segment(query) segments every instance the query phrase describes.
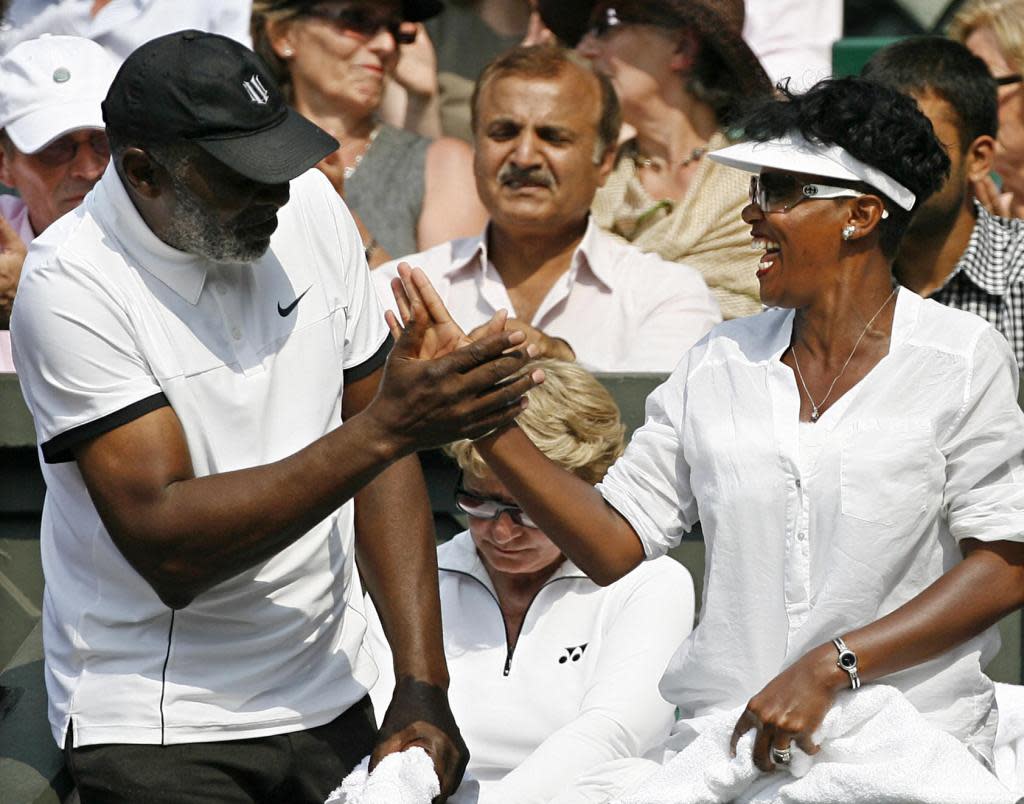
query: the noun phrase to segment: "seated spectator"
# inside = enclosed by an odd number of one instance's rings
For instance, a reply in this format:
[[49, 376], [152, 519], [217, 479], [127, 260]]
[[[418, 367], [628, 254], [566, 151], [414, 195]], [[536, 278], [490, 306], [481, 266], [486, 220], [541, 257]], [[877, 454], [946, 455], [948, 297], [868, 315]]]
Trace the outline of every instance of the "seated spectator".
[[1021, 75], [1024, 68], [1024, 0], [969, 0], [956, 15], [950, 27], [950, 37], [964, 44], [986, 63], [998, 86], [999, 135], [992, 165], [1002, 181], [1000, 188], [988, 177], [978, 180], [977, 196], [993, 213], [1006, 217], [1024, 217], [1024, 88]]
[[[603, 234], [590, 218], [589, 209], [594, 193], [611, 169], [619, 121], [617, 105], [612, 87], [555, 45], [513, 49], [488, 66], [480, 78], [473, 99], [477, 188], [491, 219], [485, 231], [477, 237], [449, 242], [405, 259], [425, 270], [459, 324], [468, 331], [484, 324], [499, 308], [511, 311], [510, 326], [524, 331], [543, 356], [580, 360], [588, 369], [603, 371], [670, 371], [685, 351], [720, 319], [716, 303], [696, 270], [665, 261]], [[394, 262], [374, 272], [382, 302], [393, 305], [389, 284], [398, 271]]]
[[[483, 461], [470, 441], [459, 441], [450, 448], [464, 475], [456, 500], [468, 517], [468, 529], [438, 549], [444, 645], [451, 677], [449, 700], [471, 754], [468, 773], [480, 783], [478, 800], [471, 781], [465, 781], [453, 801], [540, 803], [549, 801], [578, 776], [597, 764], [623, 757], [640, 756], [669, 735], [675, 709], [658, 694], [658, 680], [675, 648], [693, 627], [694, 587], [686, 568], [667, 556], [651, 562], [622, 580], [603, 588], [586, 578], [529, 519]], [[592, 376], [574, 364], [547, 360], [533, 365], [545, 369], [545, 382], [529, 392], [529, 404], [516, 423], [544, 455], [588, 483], [597, 483], [623, 449], [623, 428], [613, 398]], [[371, 692], [376, 711], [384, 712], [394, 684], [391, 656], [375, 611], [370, 610], [368, 641], [382, 676]]]
[[141, 44], [164, 34], [188, 28], [194, 28], [227, 36], [249, 46], [249, 28], [250, 0], [176, 0], [172, 2], [157, 0], [12, 0], [0, 6], [6, 6], [0, 31], [0, 54], [4, 54], [20, 42], [46, 34], [74, 35], [93, 40], [107, 49], [118, 62], [122, 61]]
[[976, 200], [974, 187], [991, 169], [998, 125], [996, 85], [984, 63], [961, 44], [938, 36], [905, 39], [876, 52], [861, 74], [912, 96], [930, 121], [951, 162], [951, 171], [942, 188], [919, 206], [906, 231], [892, 268], [899, 282], [919, 294], [980, 315], [996, 327], [1010, 342], [1019, 365], [1024, 366], [1024, 220], [993, 216]]
[[21, 195], [0, 195], [0, 370], [12, 371], [8, 326], [27, 245], [59, 217], [78, 206], [104, 171], [110, 157], [100, 105], [114, 76], [116, 64], [98, 44], [77, 37], [53, 36], [22, 42], [0, 61], [0, 181]]
[[342, 146], [320, 165], [360, 222], [371, 265], [477, 231], [485, 214], [473, 190], [471, 149], [464, 143], [450, 138], [433, 140], [383, 124], [377, 119], [387, 81], [394, 74], [399, 58], [399, 44], [416, 34], [416, 22], [436, 14], [442, 5], [436, 0], [348, 0], [321, 2], [314, 0], [254, 0], [252, 34], [256, 51], [267, 61], [295, 109], [340, 140]]
[[595, 198], [593, 213], [598, 225], [667, 260], [684, 262], [701, 271], [727, 319], [761, 311], [756, 274], [758, 256], [750, 250], [749, 230], [739, 216], [748, 199], [744, 177], [704, 158], [707, 153], [729, 144], [728, 130], [745, 99], [766, 96], [772, 91], [768, 76], [741, 35], [744, 18], [743, 0], [605, 0], [596, 5], [591, 30], [577, 49], [613, 82], [622, 104], [624, 122], [636, 128], [636, 136], [623, 143], [609, 180]]

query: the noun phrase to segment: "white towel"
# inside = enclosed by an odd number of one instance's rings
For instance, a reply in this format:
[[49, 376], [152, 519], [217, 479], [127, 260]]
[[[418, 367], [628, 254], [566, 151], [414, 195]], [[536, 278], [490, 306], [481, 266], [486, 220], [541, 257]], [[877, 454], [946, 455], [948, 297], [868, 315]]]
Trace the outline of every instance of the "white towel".
[[324, 804], [429, 804], [440, 792], [440, 785], [431, 759], [424, 749], [415, 746], [404, 751], [390, 754], [382, 759], [370, 774], [368, 770], [370, 756], [366, 757], [342, 782], [330, 795]]
[[814, 738], [822, 750], [810, 757], [792, 745], [793, 761], [772, 774], [762, 774], [752, 763], [753, 730], [741, 737], [735, 758], [729, 756], [729, 739], [742, 709], [715, 717], [707, 728], [636, 788], [616, 801], [620, 804], [707, 804], [733, 801], [754, 804], [828, 804], [840, 802], [967, 804], [1012, 804], [1017, 799], [956, 738], [930, 725], [897, 689], [883, 685], [868, 685], [857, 691], [842, 692]]
[[995, 683], [998, 712], [998, 725], [993, 752], [996, 773], [1000, 780], [1018, 796], [1024, 797], [1024, 686], [1000, 683]]

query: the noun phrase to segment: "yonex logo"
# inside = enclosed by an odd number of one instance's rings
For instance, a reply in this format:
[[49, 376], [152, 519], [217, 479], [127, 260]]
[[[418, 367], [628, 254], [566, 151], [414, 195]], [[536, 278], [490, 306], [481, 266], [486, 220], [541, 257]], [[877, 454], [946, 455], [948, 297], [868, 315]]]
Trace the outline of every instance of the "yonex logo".
[[243, 82], [243, 86], [252, 102], [265, 106], [269, 99], [269, 93], [263, 85], [259, 75], [253, 74], [249, 80]]
[[558, 662], [560, 664], [564, 664], [568, 662], [578, 662], [582, 657], [589, 643], [585, 643], [579, 646], [564, 648], [565, 654], [559, 657]]

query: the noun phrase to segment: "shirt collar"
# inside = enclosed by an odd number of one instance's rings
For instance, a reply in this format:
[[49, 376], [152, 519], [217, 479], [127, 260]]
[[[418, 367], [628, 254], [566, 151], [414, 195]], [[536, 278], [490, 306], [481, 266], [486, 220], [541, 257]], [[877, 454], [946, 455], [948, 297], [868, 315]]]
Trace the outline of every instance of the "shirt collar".
[[[569, 276], [574, 277], [581, 267], [585, 267], [603, 284], [610, 290], [614, 290], [615, 275], [609, 264], [607, 244], [600, 243], [603, 236], [592, 216], [588, 216], [588, 222], [584, 235], [570, 260]], [[487, 244], [489, 232], [492, 225], [489, 221], [483, 232], [477, 237], [453, 241], [453, 250], [450, 264], [443, 273], [445, 277], [451, 277], [464, 270], [485, 272], [489, 263]]]
[[[493, 585], [482, 561], [479, 556], [469, 531], [465, 530], [455, 536], [438, 549], [438, 566], [440, 570], [460, 573], [472, 576], [493, 590]], [[560, 578], [573, 577], [585, 578], [587, 576], [566, 557], [545, 584]]]
[[992, 246], [1001, 242], [1000, 229], [1000, 219], [993, 215], [975, 199], [977, 218], [967, 247], [944, 285], [948, 284], [957, 274], [962, 273], [975, 285], [989, 295], [1005, 296], [1011, 284], [1017, 280], [1020, 268], [1011, 274], [1012, 265], [1009, 269], [1006, 263], [1006, 253], [1004, 249]]
[[96, 187], [97, 191], [88, 197], [89, 211], [101, 224], [108, 234], [118, 241], [126, 255], [138, 266], [144, 269], [192, 305], [197, 303], [205, 282], [209, 266], [206, 260], [171, 247], [153, 233], [135, 207], [111, 161]]

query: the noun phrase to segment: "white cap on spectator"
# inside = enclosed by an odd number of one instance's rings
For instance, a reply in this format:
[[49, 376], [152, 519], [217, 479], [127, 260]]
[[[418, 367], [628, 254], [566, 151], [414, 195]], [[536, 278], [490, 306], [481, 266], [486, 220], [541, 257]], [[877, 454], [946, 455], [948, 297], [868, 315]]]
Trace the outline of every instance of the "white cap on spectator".
[[119, 65], [104, 48], [91, 40], [70, 36], [45, 35], [39, 38], [22, 42], [8, 52], [0, 61], [0, 124], [18, 150], [27, 154], [35, 153], [65, 134], [80, 129], [104, 129], [101, 105]]

